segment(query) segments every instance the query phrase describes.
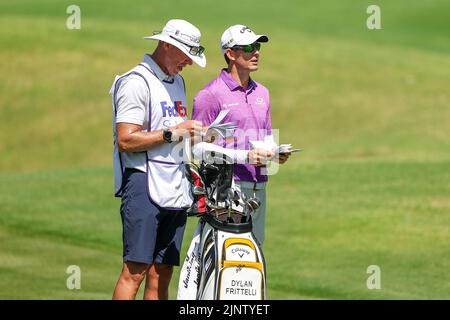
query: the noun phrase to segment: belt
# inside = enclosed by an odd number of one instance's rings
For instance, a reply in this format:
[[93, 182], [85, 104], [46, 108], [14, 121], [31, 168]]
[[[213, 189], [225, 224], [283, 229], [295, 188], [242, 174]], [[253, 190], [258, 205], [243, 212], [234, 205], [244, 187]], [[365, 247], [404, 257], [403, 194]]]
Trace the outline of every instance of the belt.
[[247, 189], [260, 190], [261, 190], [265, 189], [266, 185], [266, 182], [259, 182], [241, 181], [235, 181], [235, 184], [238, 184], [242, 187]]

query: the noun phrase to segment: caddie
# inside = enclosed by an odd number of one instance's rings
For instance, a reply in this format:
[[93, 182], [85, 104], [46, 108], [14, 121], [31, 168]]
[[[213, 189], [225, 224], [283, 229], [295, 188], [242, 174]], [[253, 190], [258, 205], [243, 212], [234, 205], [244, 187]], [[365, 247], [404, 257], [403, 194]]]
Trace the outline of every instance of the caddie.
[[204, 49], [200, 44], [201, 33], [198, 28], [186, 21], [175, 19], [167, 22], [162, 31], [143, 38], [158, 41], [157, 46], [152, 54], [145, 54], [142, 62], [124, 74], [116, 78], [111, 89], [113, 108], [115, 195], [121, 198], [120, 214], [123, 226], [123, 268], [115, 288], [113, 299], [134, 299], [143, 280], [145, 279], [144, 299], [168, 299], [168, 289], [174, 266], [178, 266], [180, 261], [180, 250], [186, 223], [186, 210], [193, 202], [183, 162], [184, 158], [180, 156], [189, 140], [182, 138], [191, 136], [203, 128], [200, 122], [187, 119], [187, 105], [184, 79], [179, 74], [185, 66], [195, 63], [202, 67], [206, 65]]

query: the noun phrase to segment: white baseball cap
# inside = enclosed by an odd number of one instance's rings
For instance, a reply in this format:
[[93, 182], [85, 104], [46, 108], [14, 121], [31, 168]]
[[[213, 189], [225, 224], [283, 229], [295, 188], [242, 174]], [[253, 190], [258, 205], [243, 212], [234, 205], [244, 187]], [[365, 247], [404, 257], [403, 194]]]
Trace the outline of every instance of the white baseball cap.
[[155, 31], [153, 35], [144, 37], [144, 39], [153, 40], [158, 40], [166, 42], [173, 45], [179, 49], [201, 67], [206, 67], [206, 57], [203, 52], [204, 48], [200, 44], [200, 39], [201, 35], [200, 30], [190, 23], [184, 20], [176, 19], [172, 19], [167, 22], [162, 31]]
[[234, 25], [225, 30], [221, 38], [221, 45], [220, 43], [222, 53], [224, 54], [227, 48], [231, 48], [237, 45], [246, 45], [251, 44], [255, 42], [268, 42], [269, 38], [265, 35], [256, 35], [248, 26], [237, 24], [239, 25]]

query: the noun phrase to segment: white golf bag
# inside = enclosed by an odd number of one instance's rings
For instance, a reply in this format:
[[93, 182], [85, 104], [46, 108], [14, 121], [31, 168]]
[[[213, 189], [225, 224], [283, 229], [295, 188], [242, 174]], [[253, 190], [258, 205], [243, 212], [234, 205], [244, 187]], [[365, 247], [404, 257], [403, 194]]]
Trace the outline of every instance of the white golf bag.
[[251, 213], [259, 207], [259, 199], [245, 199], [244, 195], [232, 190], [232, 170], [230, 164], [216, 165], [212, 168], [207, 164], [194, 171], [204, 179], [204, 190], [196, 189], [204, 192], [206, 196], [207, 208], [205, 213], [197, 214], [200, 219], [181, 271], [177, 299], [188, 300], [264, 300], [266, 288], [265, 263], [262, 251], [252, 232], [252, 226]]
[[[224, 222], [210, 214], [206, 214], [202, 217], [203, 221], [201, 229], [199, 252], [200, 252], [200, 274], [197, 295], [197, 300], [265, 300], [265, 261], [261, 250], [251, 231], [251, 221], [247, 223], [232, 223]], [[239, 218], [239, 213], [233, 211], [232, 215]], [[228, 215], [228, 212], [222, 212], [224, 216]]]

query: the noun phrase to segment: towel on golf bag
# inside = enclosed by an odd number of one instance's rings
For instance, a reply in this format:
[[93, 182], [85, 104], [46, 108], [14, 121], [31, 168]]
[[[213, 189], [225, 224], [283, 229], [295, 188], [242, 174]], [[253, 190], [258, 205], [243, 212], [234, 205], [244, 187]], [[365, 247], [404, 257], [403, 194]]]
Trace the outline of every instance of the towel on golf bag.
[[200, 235], [202, 227], [202, 224], [199, 222], [190, 245], [180, 273], [179, 283], [178, 287], [177, 300], [196, 300], [197, 296], [198, 286], [200, 278]]

